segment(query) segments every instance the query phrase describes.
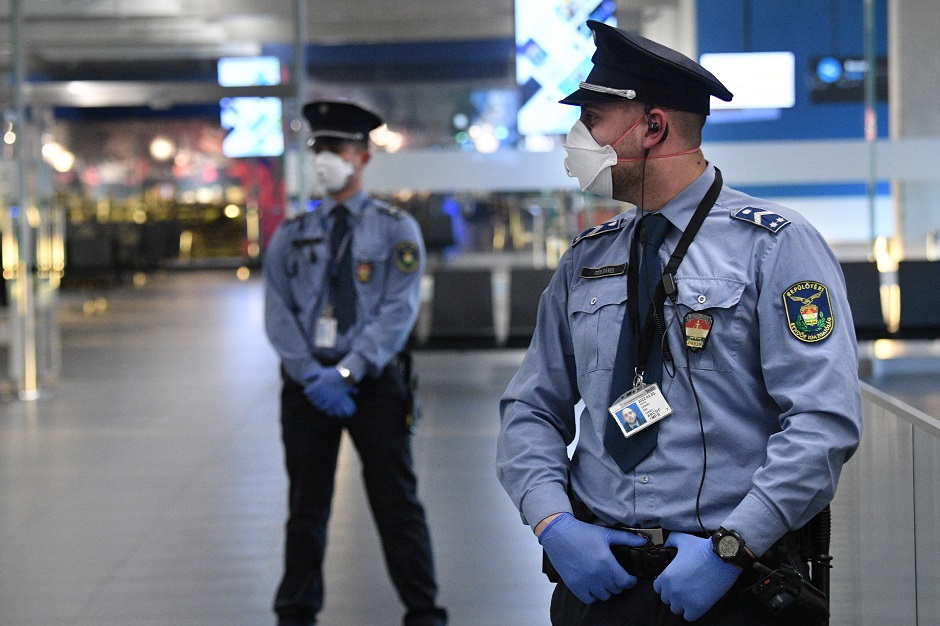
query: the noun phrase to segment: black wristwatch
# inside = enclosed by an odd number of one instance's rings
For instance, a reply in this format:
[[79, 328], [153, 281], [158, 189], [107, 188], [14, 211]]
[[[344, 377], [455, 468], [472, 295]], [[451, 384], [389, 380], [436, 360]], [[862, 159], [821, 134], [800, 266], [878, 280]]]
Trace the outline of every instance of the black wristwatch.
[[733, 565], [743, 570], [750, 570], [757, 558], [746, 547], [744, 541], [736, 531], [726, 529], [722, 527], [711, 536], [712, 543], [715, 554], [724, 561]]

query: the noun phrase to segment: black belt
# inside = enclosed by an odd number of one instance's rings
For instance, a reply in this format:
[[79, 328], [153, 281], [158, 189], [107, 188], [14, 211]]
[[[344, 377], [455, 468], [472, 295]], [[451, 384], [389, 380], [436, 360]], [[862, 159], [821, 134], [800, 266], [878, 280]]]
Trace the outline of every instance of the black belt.
[[[638, 578], [654, 578], [660, 575], [666, 567], [670, 564], [677, 554], [677, 549], [673, 547], [657, 546], [650, 546], [634, 547], [623, 545], [611, 545], [611, 551], [619, 564], [629, 573]], [[562, 580], [547, 554], [543, 550], [543, 571], [551, 582], [556, 583]]]
[[635, 547], [619, 545], [613, 545], [611, 550], [619, 564], [629, 573], [639, 578], [654, 578], [660, 575], [666, 567], [670, 564], [677, 554], [677, 549], [673, 547], [657, 546]]

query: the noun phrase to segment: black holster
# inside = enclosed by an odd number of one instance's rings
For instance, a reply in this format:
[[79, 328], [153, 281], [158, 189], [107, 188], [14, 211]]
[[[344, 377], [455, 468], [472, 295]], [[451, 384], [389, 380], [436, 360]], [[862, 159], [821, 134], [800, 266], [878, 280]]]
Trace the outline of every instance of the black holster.
[[[783, 624], [795, 626], [825, 626], [829, 620], [829, 577], [832, 557], [828, 554], [831, 534], [831, 512], [828, 504], [809, 524], [787, 536], [797, 539], [796, 550], [791, 545], [775, 554], [773, 547], [754, 567], [754, 571], [749, 575], [752, 582], [747, 588], [759, 605], [778, 618]], [[804, 572], [798, 571], [795, 563], [800, 565]]]

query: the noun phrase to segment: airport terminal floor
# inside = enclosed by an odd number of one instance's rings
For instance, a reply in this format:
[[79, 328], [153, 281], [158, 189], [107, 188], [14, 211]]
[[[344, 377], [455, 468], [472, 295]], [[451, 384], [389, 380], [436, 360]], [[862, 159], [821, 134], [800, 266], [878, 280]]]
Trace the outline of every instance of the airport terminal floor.
[[[280, 575], [286, 502], [286, 484], [278, 418], [279, 364], [263, 333], [263, 285], [258, 277], [239, 282], [231, 272], [157, 274], [142, 288], [124, 287], [98, 292], [67, 292], [62, 295], [63, 369], [60, 383], [34, 402], [0, 400], [0, 623], [4, 626], [49, 625], [254, 625], [275, 623], [269, 606]], [[493, 467], [498, 421], [498, 399], [523, 356], [520, 350], [493, 351], [428, 351], [416, 353], [425, 417], [413, 442], [420, 492], [428, 511], [441, 589], [440, 601], [450, 610], [452, 626], [547, 626], [551, 586], [540, 573], [540, 549], [496, 480]], [[364, 498], [355, 451], [343, 442], [326, 565], [326, 605], [320, 623], [329, 626], [396, 626], [403, 612], [384, 571], [377, 535]], [[893, 383], [908, 402], [936, 415], [940, 404], [935, 384], [905, 383], [902, 376]], [[85, 298], [106, 296], [108, 305], [92, 315], [82, 311]]]

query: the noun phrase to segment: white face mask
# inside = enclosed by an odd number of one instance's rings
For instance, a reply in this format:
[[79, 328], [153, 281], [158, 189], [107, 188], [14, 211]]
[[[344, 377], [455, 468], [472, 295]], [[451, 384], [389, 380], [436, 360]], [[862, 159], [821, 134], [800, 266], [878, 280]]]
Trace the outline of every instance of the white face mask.
[[610, 145], [604, 146], [599, 145], [582, 121], [578, 120], [569, 131], [564, 145], [567, 155], [564, 162], [568, 176], [577, 178], [583, 192], [590, 192], [603, 197], [611, 198], [613, 194], [612, 177], [611, 168], [617, 163], [618, 157], [614, 148]]
[[314, 169], [319, 183], [326, 191], [331, 193], [339, 191], [345, 186], [354, 171], [353, 165], [334, 153], [328, 151], [324, 151], [314, 155]]
[[577, 121], [568, 133], [564, 147], [567, 153], [564, 163], [569, 177], [577, 177], [583, 191], [590, 192], [602, 197], [613, 198], [612, 167], [619, 162], [640, 162], [648, 160], [668, 158], [690, 154], [697, 152], [699, 147], [692, 148], [681, 152], [648, 156], [649, 149], [643, 157], [625, 158], [618, 158], [615, 148], [622, 141], [647, 117], [643, 115], [635, 122], [611, 145], [601, 146], [580, 119]]
[[582, 191], [590, 192], [602, 197], [613, 198], [612, 167], [619, 162], [640, 161], [644, 159], [632, 158], [619, 159], [614, 148], [626, 138], [647, 116], [642, 115], [611, 145], [601, 146], [580, 119], [576, 122], [568, 133], [565, 145], [567, 156], [564, 162], [569, 176], [578, 178]]

